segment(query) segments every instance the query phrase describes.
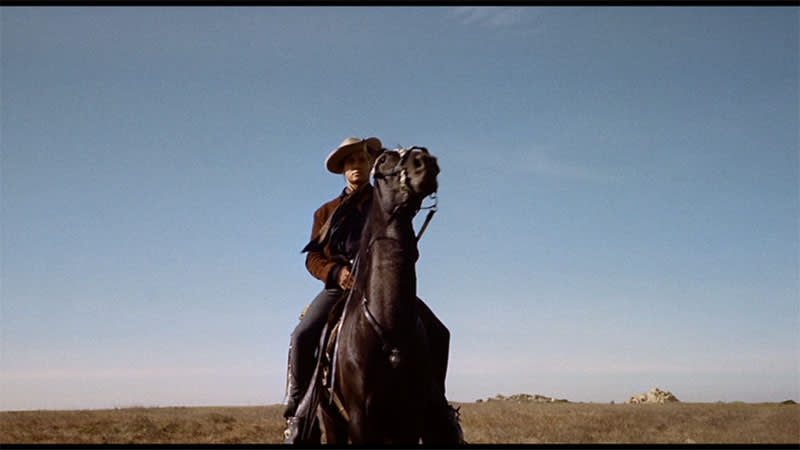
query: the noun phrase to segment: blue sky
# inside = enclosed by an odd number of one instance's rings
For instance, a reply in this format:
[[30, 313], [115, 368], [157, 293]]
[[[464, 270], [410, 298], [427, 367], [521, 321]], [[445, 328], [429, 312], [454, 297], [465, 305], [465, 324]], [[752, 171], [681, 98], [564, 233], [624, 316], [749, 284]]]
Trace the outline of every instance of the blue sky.
[[56, 409], [183, 405], [256, 405], [282, 402], [288, 339], [300, 312], [322, 287], [306, 270], [301, 249], [309, 237], [313, 210], [340, 192], [344, 180], [323, 170], [325, 156], [347, 136], [379, 136], [387, 147], [422, 145], [440, 159], [439, 211], [420, 244], [418, 292], [452, 332], [447, 396], [456, 402], [526, 391], [579, 401], [618, 402], [657, 386], [685, 401], [779, 401], [800, 397], [800, 310], [798, 276], [798, 8], [561, 7], [479, 8], [464, 7], [56, 8], [0, 8], [1, 41], [2, 243], [0, 409]]

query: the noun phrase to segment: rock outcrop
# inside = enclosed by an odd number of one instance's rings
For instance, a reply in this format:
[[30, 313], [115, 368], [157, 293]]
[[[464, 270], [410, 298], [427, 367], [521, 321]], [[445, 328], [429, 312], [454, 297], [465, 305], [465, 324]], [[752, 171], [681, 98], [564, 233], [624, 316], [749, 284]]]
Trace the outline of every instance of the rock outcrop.
[[678, 398], [670, 392], [666, 391], [663, 391], [656, 387], [646, 393], [638, 394], [631, 397], [626, 403], [631, 404], [635, 404], [654, 403], [659, 404], [675, 402], [679, 402]]
[[[497, 394], [495, 397], [487, 398], [486, 402], [495, 401], [508, 401], [520, 403], [567, 403], [569, 400], [545, 396], [537, 394], [525, 394], [521, 393], [519, 394], [515, 394], [507, 397], [501, 394]], [[484, 400], [478, 399], [477, 402], [481, 402]]]

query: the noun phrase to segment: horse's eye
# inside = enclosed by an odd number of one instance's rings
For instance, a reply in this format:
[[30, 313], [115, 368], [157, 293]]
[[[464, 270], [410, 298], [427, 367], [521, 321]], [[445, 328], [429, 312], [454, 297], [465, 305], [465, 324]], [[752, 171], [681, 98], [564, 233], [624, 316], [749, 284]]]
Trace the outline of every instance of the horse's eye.
[[395, 159], [396, 158], [396, 154], [391, 153], [387, 153], [382, 156], [383, 160], [381, 161], [382, 165], [384, 163], [391, 163], [391, 162], [387, 160], [391, 159]]

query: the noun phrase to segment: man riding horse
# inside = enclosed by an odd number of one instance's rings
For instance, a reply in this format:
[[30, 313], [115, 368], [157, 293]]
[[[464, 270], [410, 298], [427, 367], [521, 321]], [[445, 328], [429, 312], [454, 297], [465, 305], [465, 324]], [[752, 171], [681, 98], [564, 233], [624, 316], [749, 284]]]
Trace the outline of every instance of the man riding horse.
[[[316, 360], [315, 356], [321, 332], [333, 307], [353, 286], [353, 261], [359, 250], [359, 243], [373, 194], [373, 188], [369, 181], [371, 167], [375, 159], [383, 151], [381, 141], [374, 137], [363, 139], [349, 137], [326, 158], [325, 166], [331, 173], [344, 175], [346, 186], [336, 198], [324, 204], [315, 211], [310, 243], [302, 250], [307, 253], [306, 266], [310, 274], [324, 283], [324, 288], [307, 306], [291, 336], [287, 377], [287, 402], [283, 417], [287, 418], [286, 443], [297, 443], [299, 430], [303, 429], [305, 421], [312, 419], [316, 411], [298, 411], [298, 407], [310, 383]], [[448, 403], [445, 397], [445, 384], [449, 347], [449, 331], [425, 304], [417, 297], [419, 314], [428, 334], [435, 367], [432, 391], [431, 410], [436, 411], [436, 422], [461, 441], [462, 435], [456, 412]]]

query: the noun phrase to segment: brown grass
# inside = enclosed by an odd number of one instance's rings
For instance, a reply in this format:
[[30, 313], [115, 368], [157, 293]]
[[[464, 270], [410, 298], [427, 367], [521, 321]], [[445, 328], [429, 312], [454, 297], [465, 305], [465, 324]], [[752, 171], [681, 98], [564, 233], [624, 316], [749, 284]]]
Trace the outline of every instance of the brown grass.
[[282, 405], [261, 407], [217, 407], [133, 408], [109, 410], [0, 412], [0, 443], [70, 443], [85, 444], [198, 443], [221, 444], [248, 443], [278, 443], [283, 432]]
[[[659, 405], [646, 405], [571, 403], [551, 404], [493, 401], [461, 404], [461, 420], [466, 440], [471, 443], [508, 443], [783, 443], [800, 444], [800, 405], [724, 403], [707, 404], [679, 403]], [[135, 408], [111, 410], [0, 412], [0, 443], [152, 444], [157, 443], [281, 443], [284, 424], [281, 405], [259, 407], [235, 407]]]
[[504, 402], [465, 403], [461, 410], [461, 419], [466, 441], [474, 443], [682, 443], [800, 443], [800, 408], [796, 405], [764, 404], [715, 404], [685, 403], [632, 405], [624, 404], [560, 403], [551, 404]]

